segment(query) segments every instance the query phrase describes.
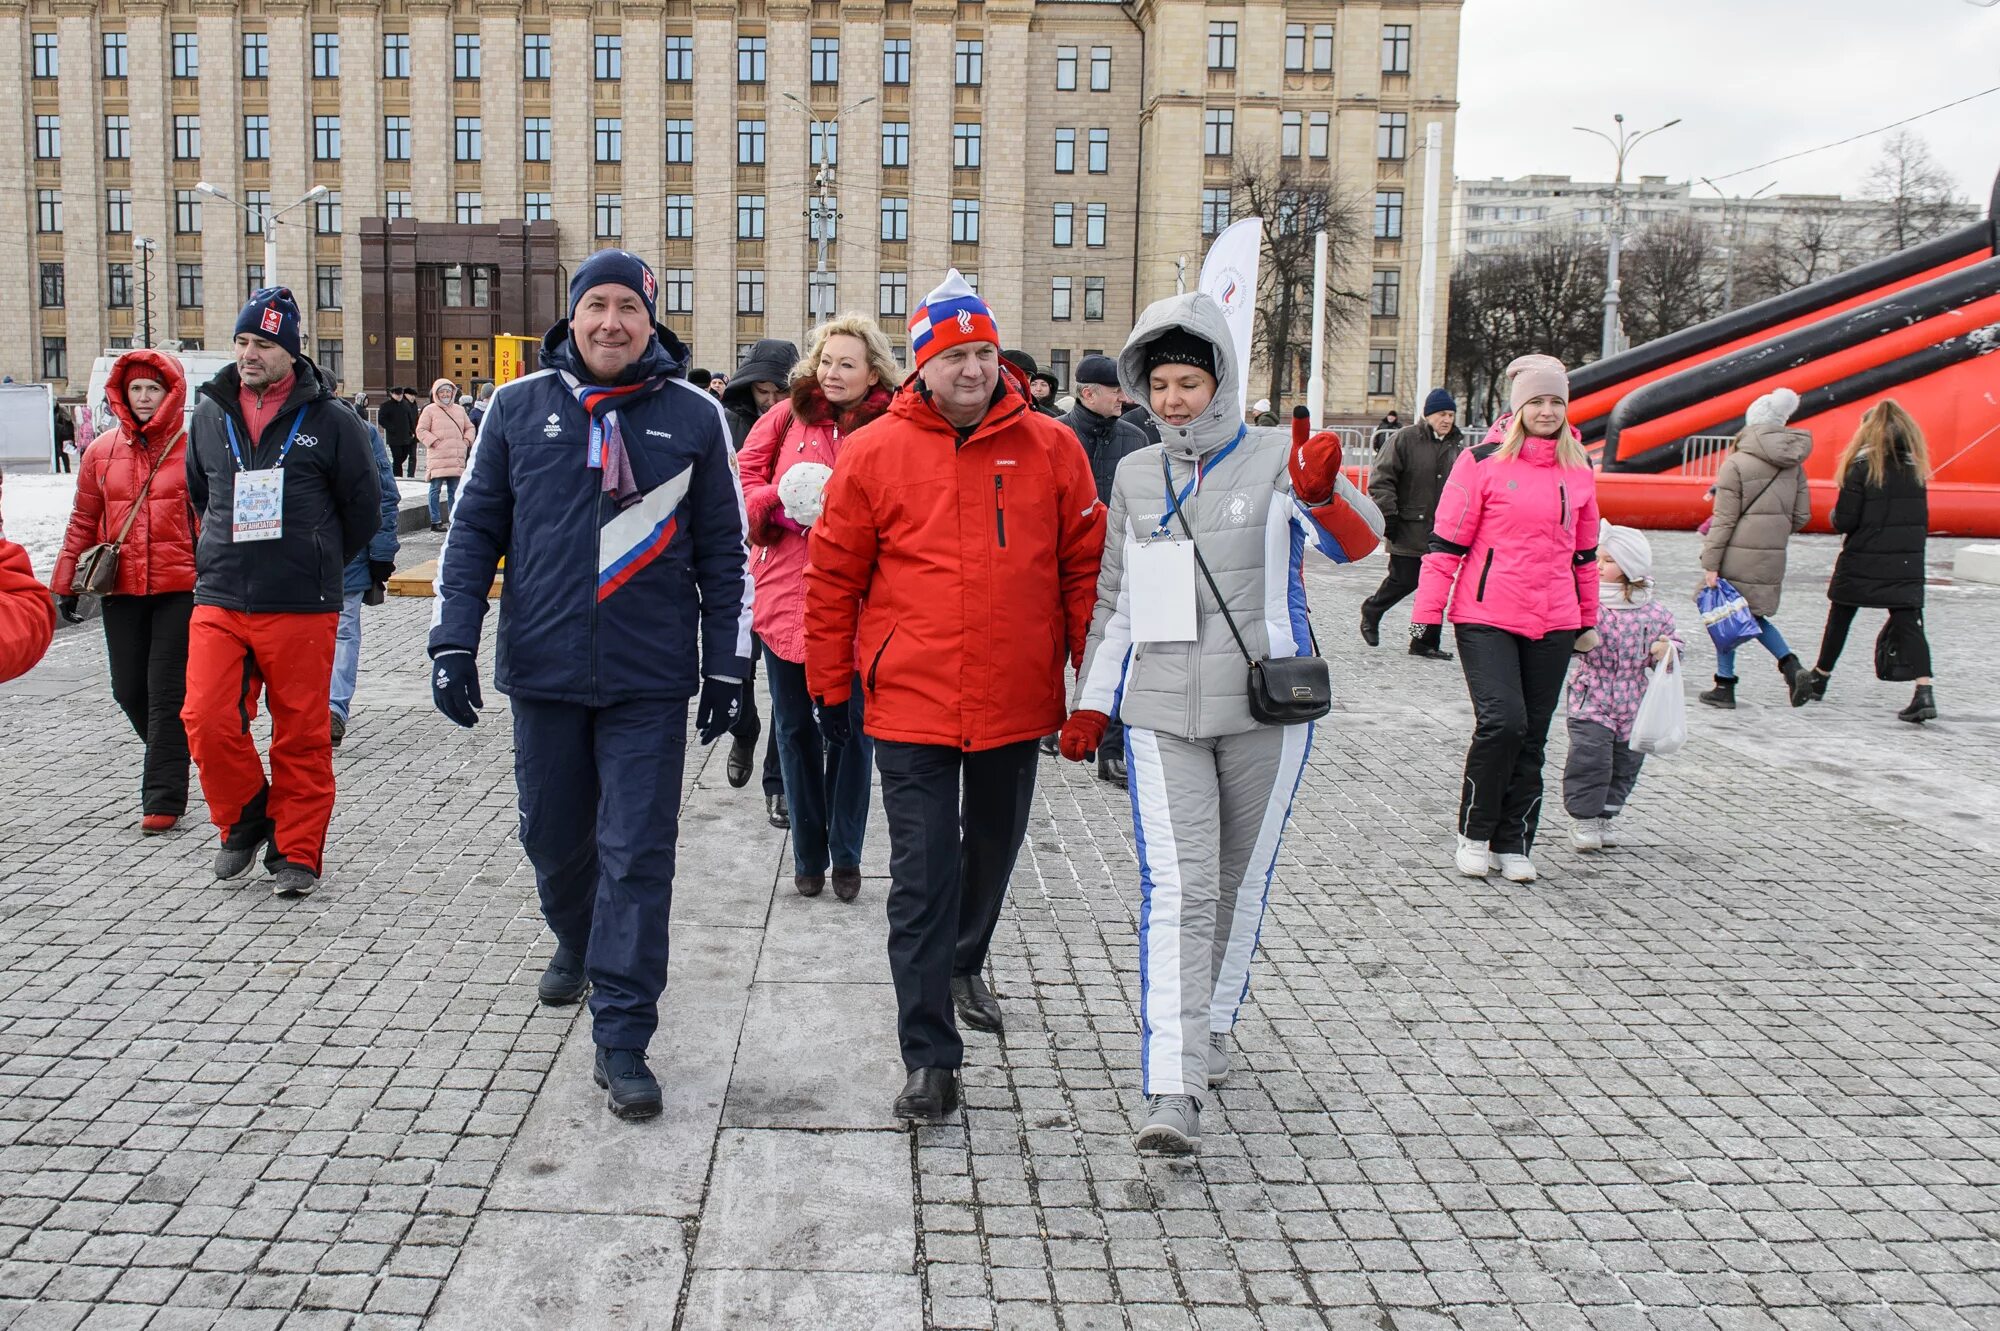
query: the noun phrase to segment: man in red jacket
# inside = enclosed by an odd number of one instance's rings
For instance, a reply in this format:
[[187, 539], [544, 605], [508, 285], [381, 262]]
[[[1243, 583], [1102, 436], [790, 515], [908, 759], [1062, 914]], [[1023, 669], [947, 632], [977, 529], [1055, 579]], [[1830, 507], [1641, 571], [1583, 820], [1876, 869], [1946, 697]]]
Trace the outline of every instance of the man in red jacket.
[[1106, 520], [1087, 461], [1068, 428], [1032, 409], [1024, 383], [1002, 370], [994, 316], [954, 270], [914, 313], [909, 325], [916, 370], [895, 395], [887, 414], [848, 439], [812, 535], [807, 580], [807, 674], [825, 732], [844, 727], [856, 671], [865, 692], [866, 731], [875, 741], [891, 844], [888, 949], [899, 1005], [899, 1039], [909, 1078], [893, 1112], [907, 1119], [939, 1120], [956, 1110], [963, 1049], [953, 1012], [977, 1029], [999, 1031], [1002, 1014], [980, 975], [1028, 819], [1040, 738], [1059, 729], [1065, 714], [1064, 662], [1080, 663], [1093, 606]]

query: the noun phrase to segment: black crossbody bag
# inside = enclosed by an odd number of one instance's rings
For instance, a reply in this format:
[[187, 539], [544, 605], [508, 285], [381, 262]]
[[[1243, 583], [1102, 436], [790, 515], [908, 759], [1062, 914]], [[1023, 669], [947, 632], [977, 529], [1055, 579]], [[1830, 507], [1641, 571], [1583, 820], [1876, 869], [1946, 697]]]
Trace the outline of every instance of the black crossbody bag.
[[1316, 721], [1332, 711], [1330, 673], [1326, 661], [1317, 654], [1316, 638], [1308, 621], [1308, 635], [1315, 654], [1290, 658], [1268, 658], [1260, 663], [1252, 658], [1202, 554], [1192, 529], [1173, 490], [1171, 474], [1168, 470], [1167, 496], [1189, 539], [1197, 563], [1248, 667], [1247, 701], [1253, 719], [1267, 725], [1293, 725]]

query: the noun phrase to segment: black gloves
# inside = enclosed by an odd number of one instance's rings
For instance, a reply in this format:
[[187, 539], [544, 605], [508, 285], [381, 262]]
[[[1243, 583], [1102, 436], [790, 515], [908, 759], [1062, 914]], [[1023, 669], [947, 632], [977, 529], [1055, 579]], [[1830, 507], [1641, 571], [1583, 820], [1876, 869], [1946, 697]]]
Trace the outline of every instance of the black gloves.
[[395, 570], [395, 564], [391, 561], [377, 560], [370, 559], [368, 563], [368, 574], [370, 582], [379, 585], [385, 585]]
[[848, 699], [837, 703], [829, 703], [822, 699], [814, 698], [814, 715], [821, 734], [828, 745], [845, 745], [852, 740], [852, 723]]
[[697, 713], [696, 725], [699, 742], [705, 746], [729, 731], [741, 716], [744, 685], [739, 680], [704, 677]]
[[478, 722], [478, 711], [483, 705], [475, 657], [471, 652], [461, 649], [448, 649], [438, 653], [433, 660], [432, 684], [434, 704], [439, 711], [459, 725], [469, 728]]
[[79, 609], [79, 597], [75, 595], [67, 595], [56, 598], [56, 604], [60, 616], [66, 624], [80, 624], [85, 620]]

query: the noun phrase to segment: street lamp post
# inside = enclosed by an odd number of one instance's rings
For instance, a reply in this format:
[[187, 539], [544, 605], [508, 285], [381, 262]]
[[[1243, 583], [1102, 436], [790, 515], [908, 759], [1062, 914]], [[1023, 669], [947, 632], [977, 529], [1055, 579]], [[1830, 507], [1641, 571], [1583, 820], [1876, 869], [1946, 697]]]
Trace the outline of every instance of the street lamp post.
[[[1740, 208], [1733, 224], [1730, 214], [1730, 198], [1711, 180], [1702, 176], [1701, 182], [1717, 193], [1723, 208], [1723, 227], [1726, 250], [1724, 311], [1734, 310], [1734, 277], [1740, 234], [1747, 220]], [[1746, 204], [1755, 200], [1776, 186], [1777, 182], [1772, 181], [1753, 194], [1738, 200]]]
[[281, 208], [273, 210], [268, 204], [254, 208], [231, 197], [204, 180], [196, 185], [197, 191], [238, 208], [258, 221], [264, 236], [264, 286], [277, 286], [277, 244], [275, 226], [282, 215], [315, 200], [326, 193], [329, 188], [323, 184], [315, 186], [299, 199]]
[[156, 242], [149, 237], [137, 236], [132, 243], [140, 258], [142, 287], [141, 294], [142, 318], [142, 345], [149, 347], [153, 346], [150, 280], [150, 256], [157, 248]]
[[[831, 159], [832, 137], [825, 133], [825, 126], [830, 123], [837, 128], [839, 117], [875, 101], [875, 96], [865, 97], [837, 110], [830, 122], [816, 115], [806, 101], [787, 91], [782, 97], [798, 106], [813, 124], [820, 127], [821, 158], [815, 180], [818, 196], [817, 206], [808, 213], [813, 217], [816, 243], [816, 259], [813, 274], [822, 279], [827, 272], [827, 261], [832, 219], [828, 190], [833, 183], [834, 167]], [[825, 322], [831, 311], [814, 309], [814, 323]], [[809, 304], [816, 304], [811, 295], [817, 284], [809, 276]]]
[[1608, 358], [1617, 353], [1619, 337], [1619, 264], [1624, 224], [1623, 175], [1627, 159], [1638, 143], [1651, 135], [1679, 124], [1678, 117], [1652, 129], [1633, 133], [1625, 130], [1623, 113], [1614, 114], [1616, 137], [1588, 127], [1576, 126], [1576, 130], [1602, 138], [1613, 147], [1617, 159], [1612, 195], [1612, 219], [1607, 251], [1607, 270], [1600, 358]]

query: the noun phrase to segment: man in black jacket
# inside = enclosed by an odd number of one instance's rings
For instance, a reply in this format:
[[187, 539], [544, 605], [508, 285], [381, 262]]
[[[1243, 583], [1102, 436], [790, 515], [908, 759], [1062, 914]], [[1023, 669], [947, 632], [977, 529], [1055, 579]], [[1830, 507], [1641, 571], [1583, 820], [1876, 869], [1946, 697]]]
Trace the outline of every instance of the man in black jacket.
[[[212, 821], [223, 837], [213, 870], [222, 881], [248, 872], [264, 842], [276, 896], [304, 896], [317, 887], [335, 795], [329, 696], [345, 566], [365, 549], [381, 523], [379, 482], [366, 428], [320, 369], [300, 352], [298, 308], [288, 288], [266, 288], [256, 293], [236, 321], [235, 362], [200, 388], [189, 426], [186, 468], [191, 505], [200, 518], [183, 719]], [[262, 690], [273, 720], [269, 780], [249, 730]]]
[[[1149, 445], [1145, 432], [1118, 413], [1121, 399], [1116, 362], [1106, 355], [1086, 356], [1075, 371], [1076, 403], [1069, 413], [1059, 418], [1076, 434], [1089, 460], [1100, 503], [1109, 504], [1113, 479], [1122, 458]], [[1108, 721], [1097, 759], [1099, 777], [1123, 789], [1128, 783], [1121, 722], [1115, 716]]]
[[[1398, 431], [1385, 440], [1373, 464], [1368, 492], [1384, 516], [1384, 543], [1389, 553], [1389, 570], [1379, 589], [1362, 604], [1360, 632], [1367, 645], [1379, 645], [1379, 624], [1384, 614], [1416, 589], [1443, 487], [1466, 441], [1456, 424], [1456, 402], [1444, 388], [1437, 388], [1426, 397], [1424, 419]], [[1411, 626], [1410, 654], [1449, 661], [1452, 655], [1441, 648], [1441, 626]]]
[[415, 478], [416, 426], [422, 404], [416, 401], [413, 389], [398, 386], [390, 389], [388, 399], [379, 410], [378, 419], [392, 458], [393, 475]]

